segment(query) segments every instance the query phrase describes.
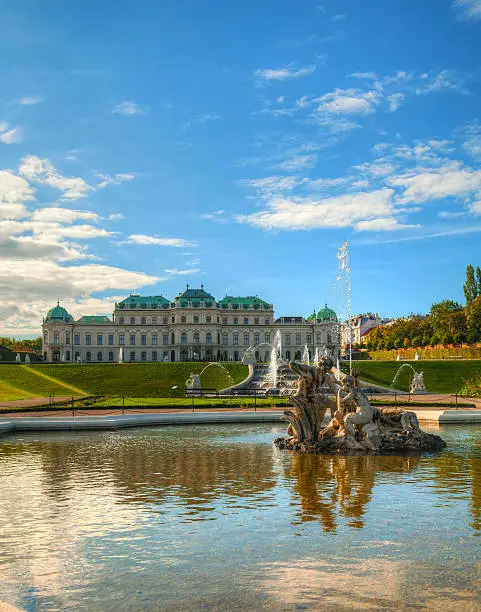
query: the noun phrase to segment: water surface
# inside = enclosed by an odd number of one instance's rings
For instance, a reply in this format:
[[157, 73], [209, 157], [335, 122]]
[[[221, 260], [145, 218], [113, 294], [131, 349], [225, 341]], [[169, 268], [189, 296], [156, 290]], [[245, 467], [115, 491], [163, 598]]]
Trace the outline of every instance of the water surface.
[[21, 434], [0, 440], [0, 599], [25, 610], [200, 610], [232, 610], [244, 607], [263, 610], [424, 609], [481, 610], [481, 427], [448, 425], [438, 430], [450, 446], [440, 454], [415, 457], [341, 457], [293, 455], [275, 448], [271, 440], [286, 428], [267, 425], [222, 425], [142, 429], [112, 432]]

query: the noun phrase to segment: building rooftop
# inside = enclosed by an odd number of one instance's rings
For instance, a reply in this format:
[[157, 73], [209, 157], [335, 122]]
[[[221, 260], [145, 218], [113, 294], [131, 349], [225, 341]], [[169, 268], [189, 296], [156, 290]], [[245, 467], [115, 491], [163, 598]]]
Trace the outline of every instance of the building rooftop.
[[49, 310], [46, 316], [46, 321], [55, 321], [62, 322], [60, 321], [69, 322], [73, 322], [73, 318], [64, 307], [61, 307], [57, 301], [57, 305]]
[[121, 309], [137, 308], [139, 306], [140, 308], [150, 306], [155, 308], [164, 307], [170, 305], [170, 301], [161, 295], [157, 296], [149, 296], [131, 295], [118, 303], [118, 307]]
[[102, 323], [104, 322], [109, 323], [113, 322], [107, 316], [103, 315], [86, 315], [88, 316], [83, 316], [75, 322], [80, 323]]
[[231, 296], [226, 296], [217, 303], [220, 308], [229, 308], [229, 307], [241, 309], [243, 308], [247, 309], [251, 307], [255, 309], [269, 309], [273, 306], [256, 296], [237, 297]]

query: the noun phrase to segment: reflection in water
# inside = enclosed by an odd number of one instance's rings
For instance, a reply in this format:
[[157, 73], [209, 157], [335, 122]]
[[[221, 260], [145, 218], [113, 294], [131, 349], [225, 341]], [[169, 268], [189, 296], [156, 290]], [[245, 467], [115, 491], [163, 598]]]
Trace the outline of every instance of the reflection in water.
[[348, 519], [347, 525], [357, 528], [364, 527], [363, 516], [372, 494], [376, 473], [386, 472], [397, 473], [410, 472], [421, 460], [415, 457], [343, 456], [323, 456], [294, 454], [291, 459], [291, 464], [285, 475], [295, 481], [293, 488], [300, 498], [299, 516], [302, 521], [319, 519], [325, 531], [336, 531], [336, 519], [340, 515]]
[[336, 457], [291, 454], [277, 450], [271, 442], [281, 429], [263, 425], [228, 426], [132, 430], [118, 433], [78, 432], [43, 436], [23, 435], [0, 442], [0, 598], [25, 610], [48, 609], [60, 610], [171, 609], [293, 609], [348, 608], [377, 609], [394, 607], [472, 609], [481, 608], [478, 551], [481, 516], [481, 428], [448, 427], [442, 433], [450, 447], [439, 455], [416, 457]]

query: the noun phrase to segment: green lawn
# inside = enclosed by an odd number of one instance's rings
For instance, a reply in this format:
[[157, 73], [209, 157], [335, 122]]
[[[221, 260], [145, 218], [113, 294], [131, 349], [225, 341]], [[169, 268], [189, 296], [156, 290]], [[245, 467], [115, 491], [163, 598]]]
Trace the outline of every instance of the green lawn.
[[[144, 406], [171, 407], [180, 407], [191, 408], [193, 403], [196, 408], [207, 407], [235, 407], [244, 406], [255, 407], [253, 406], [262, 407], [271, 406], [286, 407], [290, 405], [289, 399], [276, 397], [268, 398], [262, 397], [255, 400], [251, 397], [238, 396], [233, 398], [205, 398], [207, 397], [194, 398], [194, 402], [189, 398], [184, 397], [172, 398], [154, 398], [150, 397], [134, 398], [136, 397], [125, 398], [124, 407], [133, 406], [140, 407]], [[122, 406], [122, 398], [105, 398], [94, 406]]]
[[[56, 395], [80, 395], [85, 394], [111, 396], [140, 397], [169, 397], [174, 393], [183, 394], [185, 383], [191, 373], [199, 373], [206, 367], [206, 363], [143, 363], [137, 364], [46, 364], [28, 366], [10, 365], [0, 365], [0, 400], [8, 400], [48, 396], [52, 393]], [[239, 382], [247, 376], [248, 368], [240, 364], [226, 363], [221, 368], [219, 363], [210, 365], [202, 375], [201, 382], [204, 388], [222, 389]], [[172, 392], [172, 386], [178, 386], [177, 392]]]
[[[436, 361], [432, 360], [407, 362], [385, 361], [356, 361], [353, 365], [361, 371], [361, 378], [366, 381], [388, 387], [392, 386], [393, 379], [400, 365], [410, 363], [417, 372], [423, 371], [425, 382], [428, 392], [452, 394], [458, 393], [466, 380], [468, 380], [481, 373], [481, 360], [442, 360]], [[401, 372], [397, 381], [396, 388], [407, 392], [413, 373], [410, 368], [405, 367]]]

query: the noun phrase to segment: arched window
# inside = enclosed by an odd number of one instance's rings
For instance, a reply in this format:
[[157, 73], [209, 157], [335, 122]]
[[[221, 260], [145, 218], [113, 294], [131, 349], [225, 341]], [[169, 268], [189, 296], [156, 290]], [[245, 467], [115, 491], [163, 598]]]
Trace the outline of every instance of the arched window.
[[244, 345], [247, 346], [249, 345], [249, 333], [244, 333]]
[[181, 334], [181, 344], [187, 344], [187, 335], [185, 332]]
[[212, 335], [209, 331], [206, 335], [206, 344], [212, 344]]
[[199, 344], [200, 342], [200, 337], [198, 332], [195, 332], [193, 336], [193, 343], [195, 344]]
[[89, 351], [87, 351], [86, 356], [86, 361], [89, 362], [91, 361], [91, 352]]

